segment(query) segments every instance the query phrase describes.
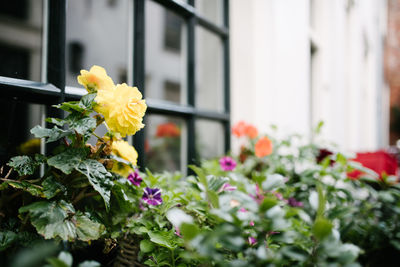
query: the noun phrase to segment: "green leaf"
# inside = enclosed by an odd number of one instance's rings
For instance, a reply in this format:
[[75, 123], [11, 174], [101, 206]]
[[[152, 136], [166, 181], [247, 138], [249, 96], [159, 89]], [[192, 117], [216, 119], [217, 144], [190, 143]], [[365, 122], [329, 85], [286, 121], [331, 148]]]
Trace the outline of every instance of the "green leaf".
[[74, 224], [70, 219], [75, 214], [75, 210], [72, 204], [68, 203], [62, 200], [58, 202], [49, 202], [43, 201], [35, 202], [29, 205], [21, 207], [19, 210], [20, 213], [28, 212], [31, 218], [31, 223], [36, 229], [38, 233], [42, 235], [47, 239], [58, 237], [60, 237], [64, 240], [73, 240], [76, 236], [76, 228]]
[[59, 259], [64, 262], [67, 266], [72, 266], [73, 260], [72, 255], [70, 253], [63, 251], [61, 251], [58, 256], [58, 260]]
[[47, 202], [45, 201], [35, 202], [27, 206], [21, 207], [19, 210], [20, 213], [28, 212], [30, 216], [32, 225], [36, 228], [37, 232], [45, 237], [45, 239], [49, 239], [59, 237], [64, 240], [71, 240], [78, 239], [83, 241], [96, 240], [101, 236], [105, 229], [103, 225], [91, 220], [87, 215], [80, 212], [76, 214], [73, 205], [62, 200], [58, 202]]
[[217, 191], [226, 183], [229, 181], [229, 178], [225, 177], [222, 177], [208, 176], [209, 180], [208, 179], [209, 188], [210, 190]]
[[53, 107], [61, 109], [68, 112], [72, 112], [77, 111], [81, 113], [83, 113], [86, 109], [86, 107], [79, 103], [81, 102], [77, 101], [70, 101], [68, 102], [64, 102], [60, 104], [56, 105], [53, 105]]
[[58, 169], [59, 169], [66, 174], [70, 174], [73, 170], [77, 168], [86, 157], [87, 153], [87, 150], [83, 148], [70, 148], [65, 151], [48, 159], [47, 161], [48, 165], [52, 166]]
[[268, 190], [276, 189], [276, 188], [281, 186], [284, 185], [284, 178], [282, 175], [278, 174], [269, 174], [266, 179], [262, 184], [262, 185], [263, 190], [270, 191]]
[[46, 118], [45, 121], [56, 125], [60, 127], [61, 127], [66, 123], [65, 120], [58, 118]]
[[35, 171], [38, 164], [32, 159], [28, 156], [18, 156], [11, 158], [7, 165], [15, 169], [16, 170], [20, 176], [28, 175], [32, 175]]
[[195, 238], [199, 232], [199, 230], [198, 226], [194, 224], [184, 223], [183, 223], [180, 228], [180, 230], [182, 234], [184, 239], [189, 241]]
[[81, 263], [77, 266], [80, 267], [101, 267], [100, 263], [99, 263], [95, 261], [85, 261]]
[[321, 240], [325, 238], [331, 233], [332, 229], [333, 226], [331, 222], [324, 218], [323, 218], [320, 217], [315, 220], [312, 230], [313, 233], [317, 239]]
[[105, 229], [104, 225], [101, 224], [97, 222], [91, 220], [85, 215], [79, 212], [78, 212], [76, 216], [75, 227], [76, 225], [77, 231], [76, 229], [78, 239], [82, 240], [83, 241], [96, 240], [100, 238]]
[[95, 128], [96, 128], [97, 124], [96, 119], [95, 119], [91, 117], [83, 117], [83, 118], [76, 120], [70, 122], [69, 128], [74, 130], [80, 134], [82, 135], [91, 130]]
[[173, 237], [172, 237], [170, 232], [156, 231], [154, 232], [148, 232], [148, 234], [150, 238], [151, 241], [159, 245], [167, 248], [172, 249], [176, 248], [176, 244], [172, 241]]
[[47, 262], [51, 265], [49, 266], [56, 267], [70, 267], [70, 265], [68, 265], [63, 261], [57, 258], [49, 258], [48, 260], [47, 258]]
[[106, 208], [108, 211], [109, 207], [110, 197], [112, 185], [113, 185], [111, 179], [112, 175], [108, 172], [102, 164], [95, 160], [91, 159], [87, 159], [79, 164], [76, 168], [76, 170], [85, 175], [88, 179], [90, 183], [93, 187], [102, 197], [105, 203]]
[[38, 125], [33, 128], [29, 131], [37, 138], [47, 138], [46, 143], [53, 142], [69, 135], [73, 133], [69, 130], [64, 130], [59, 128], [55, 126], [51, 129], [44, 128]]
[[5, 232], [0, 232], [0, 252], [5, 250], [13, 244], [17, 239], [17, 234], [11, 231], [3, 231]]
[[154, 250], [155, 247], [153, 242], [150, 241], [145, 239], [140, 242], [140, 251], [146, 253], [148, 253]]
[[44, 180], [43, 183], [42, 183], [44, 196], [48, 199], [50, 199], [52, 198], [60, 192], [65, 192], [66, 190], [65, 186], [58, 182], [53, 176], [50, 176]]
[[17, 189], [21, 189], [29, 193], [34, 196], [41, 197], [45, 197], [45, 195], [42, 188], [40, 186], [36, 185], [33, 184], [26, 181], [8, 181], [5, 183], [7, 183], [11, 186]]
[[218, 209], [219, 207], [219, 197], [217, 193], [213, 191], [209, 190], [207, 192], [207, 196], [210, 202], [213, 207], [214, 208]]
[[208, 182], [205, 174], [203, 170], [200, 168], [194, 165], [189, 165], [189, 169], [190, 167], [197, 175], [199, 179], [199, 182], [204, 185], [204, 186], [207, 191], [208, 187]]
[[97, 94], [98, 93], [91, 93], [93, 94], [88, 94], [83, 96], [80, 101], [80, 105], [86, 108], [87, 109], [91, 109], [93, 107], [94, 99], [96, 98]]

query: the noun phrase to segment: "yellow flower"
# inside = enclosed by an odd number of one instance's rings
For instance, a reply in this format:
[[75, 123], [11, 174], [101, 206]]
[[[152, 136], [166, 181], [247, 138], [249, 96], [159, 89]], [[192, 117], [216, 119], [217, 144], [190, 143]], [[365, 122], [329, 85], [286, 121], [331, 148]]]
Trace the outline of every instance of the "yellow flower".
[[101, 66], [93, 65], [89, 72], [85, 70], [81, 70], [81, 75], [77, 76], [78, 83], [84, 86], [89, 93], [92, 93], [101, 90], [113, 90], [115, 86], [113, 81], [112, 80], [107, 74], [104, 68], [100, 67]]
[[[127, 142], [122, 140], [112, 141], [112, 154], [113, 154], [127, 161], [128, 161], [134, 165], [138, 164], [137, 163], [138, 154], [134, 147], [128, 144], [130, 143]], [[113, 166], [112, 171], [121, 175], [125, 177], [129, 175], [130, 172], [133, 172], [132, 168], [128, 165], [120, 162], [114, 162]]]
[[142, 100], [142, 95], [136, 87], [131, 87], [124, 83], [125, 84], [118, 84], [114, 90], [99, 90], [95, 100], [98, 105], [95, 109], [98, 112], [104, 115], [105, 121], [111, 131], [120, 133], [122, 137], [135, 134], [139, 130], [144, 127], [142, 120], [147, 108], [145, 100]]

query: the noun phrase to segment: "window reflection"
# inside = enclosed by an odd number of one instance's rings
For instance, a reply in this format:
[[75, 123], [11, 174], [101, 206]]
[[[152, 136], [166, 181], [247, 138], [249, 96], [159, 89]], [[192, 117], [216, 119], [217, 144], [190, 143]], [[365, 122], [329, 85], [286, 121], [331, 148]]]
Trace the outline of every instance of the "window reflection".
[[224, 128], [222, 124], [218, 122], [207, 120], [200, 119], [196, 121], [195, 129], [196, 137], [196, 144], [197, 160], [202, 159], [211, 159], [223, 155], [224, 151], [225, 138], [224, 137]]
[[169, 101], [175, 103], [182, 104], [186, 103], [186, 47], [186, 25], [184, 19], [171, 11], [151, 1], [146, 1], [146, 20], [145, 24], [146, 38], [145, 61], [146, 73], [146, 98], [150, 98]]
[[108, 0], [69, 0], [67, 8], [67, 16], [66, 37], [67, 63], [66, 84], [70, 86], [81, 87], [77, 82], [76, 78], [81, 69], [89, 69], [93, 65], [98, 65], [104, 67], [107, 71], [108, 75], [117, 83], [127, 82], [127, 76], [129, 57], [128, 53], [129, 49], [129, 26], [130, 20], [129, 15], [130, 5], [131, 1], [127, 0], [112, 1]]
[[223, 67], [223, 44], [221, 39], [216, 35], [199, 26], [196, 29], [196, 107], [206, 109], [217, 111], [224, 111], [224, 98], [223, 85], [224, 87], [223, 78], [224, 74]]
[[185, 149], [182, 141], [185, 135], [184, 120], [176, 118], [157, 115], [147, 115], [146, 130], [145, 149], [146, 155], [145, 166], [154, 172], [161, 172], [166, 170], [171, 171], [178, 171], [182, 170], [182, 167], [186, 165], [183, 161], [185, 160]]
[[11, 1], [0, 1], [0, 76], [38, 81], [41, 79], [41, 60], [42, 38], [43, 12], [43, 1], [37, 0], [15, 0]]
[[19, 155], [33, 155], [40, 152], [40, 139], [36, 139], [30, 132], [30, 129], [42, 122], [42, 116], [44, 112], [44, 107], [43, 105], [27, 103], [23, 102], [6, 100], [0, 100], [0, 123], [3, 127], [3, 129], [0, 133], [0, 167], [5, 165], [12, 156]]
[[218, 24], [218, 25], [222, 25], [223, 21], [223, 0], [196, 0], [195, 5], [195, 7], [199, 13], [201, 15], [212, 22]]

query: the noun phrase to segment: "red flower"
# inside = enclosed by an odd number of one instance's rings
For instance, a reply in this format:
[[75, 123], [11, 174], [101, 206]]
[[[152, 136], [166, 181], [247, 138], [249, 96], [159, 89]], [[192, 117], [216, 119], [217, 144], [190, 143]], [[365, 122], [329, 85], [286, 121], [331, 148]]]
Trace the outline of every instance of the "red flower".
[[[397, 160], [393, 156], [383, 150], [379, 150], [381, 151], [362, 153], [357, 153], [357, 157], [352, 160], [361, 163], [365, 167], [370, 169], [376, 172], [382, 178], [383, 174], [389, 175], [393, 175], [398, 176], [398, 171]], [[347, 174], [350, 179], [359, 179], [363, 174], [360, 170], [355, 170]]]
[[180, 130], [175, 123], [169, 122], [167, 123], [159, 124], [157, 127], [156, 136], [159, 137], [179, 137], [180, 135]]
[[267, 156], [271, 154], [273, 150], [273, 146], [271, 140], [267, 137], [263, 137], [259, 139], [255, 145], [255, 154], [256, 156], [261, 158], [262, 157]]

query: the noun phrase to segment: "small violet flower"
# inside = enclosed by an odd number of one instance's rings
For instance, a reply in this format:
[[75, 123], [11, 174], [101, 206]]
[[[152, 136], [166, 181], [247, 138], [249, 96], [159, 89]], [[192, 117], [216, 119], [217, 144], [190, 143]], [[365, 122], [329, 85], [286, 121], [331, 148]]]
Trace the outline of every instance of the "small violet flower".
[[303, 203], [301, 201], [297, 201], [295, 198], [291, 197], [287, 200], [288, 205], [290, 205], [292, 207], [303, 207]]
[[235, 186], [233, 186], [228, 183], [225, 183], [218, 191], [218, 193], [225, 191], [234, 191], [238, 188]]
[[136, 186], [140, 186], [140, 185], [143, 180], [139, 173], [137, 169], [135, 169], [135, 171], [130, 173], [127, 178], [132, 184]]
[[224, 157], [222, 157], [219, 161], [220, 165], [222, 170], [226, 171], [230, 171], [234, 170], [237, 164], [235, 160], [233, 158], [226, 156]]
[[155, 188], [152, 189], [152, 188], [147, 187], [144, 189], [144, 193], [142, 197], [142, 200], [148, 204], [154, 206], [162, 204], [161, 191], [161, 189]]

